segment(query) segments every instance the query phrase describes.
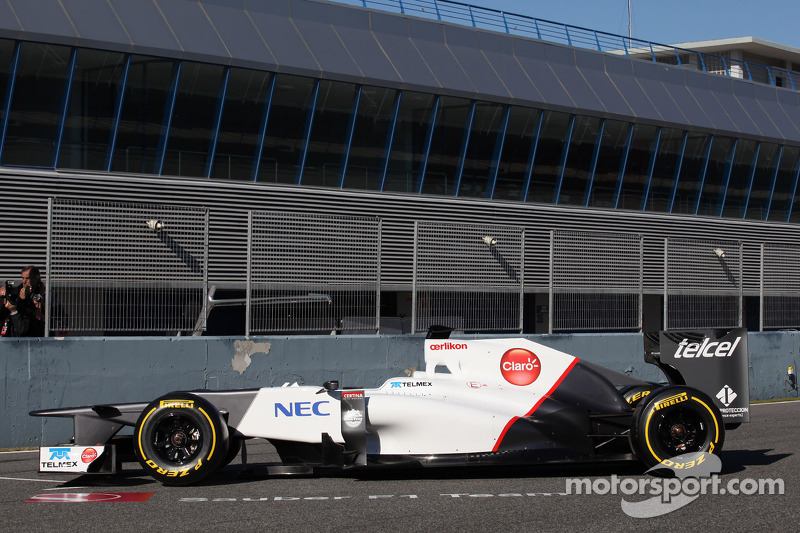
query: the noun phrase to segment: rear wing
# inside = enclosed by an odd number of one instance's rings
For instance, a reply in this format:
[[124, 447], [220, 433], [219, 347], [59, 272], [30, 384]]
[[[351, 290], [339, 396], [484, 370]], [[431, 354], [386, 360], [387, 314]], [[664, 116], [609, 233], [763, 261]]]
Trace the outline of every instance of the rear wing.
[[671, 384], [690, 386], [703, 392], [713, 399], [727, 426], [749, 421], [749, 358], [747, 344], [747, 330], [743, 328], [727, 330], [669, 331], [644, 334], [644, 357], [646, 362], [656, 365], [663, 371]]

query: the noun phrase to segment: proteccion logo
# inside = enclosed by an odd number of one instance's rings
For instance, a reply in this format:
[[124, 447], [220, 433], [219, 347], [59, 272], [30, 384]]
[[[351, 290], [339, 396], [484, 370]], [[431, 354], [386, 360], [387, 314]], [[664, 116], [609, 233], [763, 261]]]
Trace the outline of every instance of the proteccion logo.
[[541, 371], [541, 366], [539, 358], [532, 352], [526, 349], [520, 348], [512, 348], [504, 353], [500, 362], [500, 367], [502, 375], [509, 383], [520, 386], [525, 386], [531, 384], [538, 378]]

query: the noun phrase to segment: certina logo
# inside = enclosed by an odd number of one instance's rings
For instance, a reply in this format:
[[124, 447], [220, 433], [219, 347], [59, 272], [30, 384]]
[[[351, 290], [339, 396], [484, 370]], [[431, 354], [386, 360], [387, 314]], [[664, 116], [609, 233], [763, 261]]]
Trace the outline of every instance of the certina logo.
[[463, 343], [444, 342], [440, 344], [431, 344], [430, 347], [431, 350], [460, 350], [467, 349], [467, 344]]
[[363, 398], [364, 396], [364, 392], [362, 391], [352, 391], [348, 392], [343, 392], [342, 394], [342, 398], [344, 399], [357, 398]]
[[683, 339], [678, 345], [676, 352], [674, 354], [674, 358], [694, 358], [729, 357], [733, 354], [742, 337], [737, 337], [732, 343], [727, 341], [721, 342], [711, 342], [711, 338], [704, 338], [703, 343], [691, 342], [687, 339]]
[[329, 405], [330, 401], [320, 401], [316, 402], [291, 402], [287, 404], [277, 403], [274, 404], [274, 415], [276, 418], [281, 416], [290, 417], [330, 416]]
[[433, 382], [409, 382], [393, 381], [390, 388], [418, 387], [431, 387]]
[[526, 349], [520, 348], [514, 348], [505, 352], [501, 359], [500, 364], [501, 372], [503, 376], [509, 383], [520, 386], [525, 386], [531, 384], [538, 378], [541, 371], [541, 366], [539, 358], [532, 352]]

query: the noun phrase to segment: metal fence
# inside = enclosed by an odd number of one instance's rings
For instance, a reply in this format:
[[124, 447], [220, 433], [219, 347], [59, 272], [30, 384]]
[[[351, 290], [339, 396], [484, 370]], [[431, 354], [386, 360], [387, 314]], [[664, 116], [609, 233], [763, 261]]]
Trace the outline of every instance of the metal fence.
[[730, 77], [734, 77], [771, 85], [788, 87], [794, 90], [800, 89], [800, 72], [734, 59], [720, 55], [696, 51], [625, 36], [580, 27], [450, 0], [334, 0], [343, 3], [436, 20], [515, 35], [525, 36], [560, 44], [675, 65]]
[[760, 330], [769, 329], [797, 328], [800, 323], [800, 246], [778, 245], [762, 243], [761, 248], [760, 305]]
[[377, 333], [379, 329], [381, 232], [381, 221], [377, 218], [266, 212], [249, 212], [246, 333], [303, 332], [366, 332]]
[[522, 331], [523, 313], [524, 229], [515, 227], [415, 222], [411, 333], [427, 330], [431, 325], [448, 326], [460, 331]]
[[47, 288], [46, 333], [164, 333], [191, 332], [197, 327], [204, 329], [205, 308], [207, 299], [208, 209], [151, 204], [95, 202], [64, 198], [50, 198], [48, 206]]
[[643, 239], [641, 235], [617, 233], [598, 233], [552, 230], [551, 235], [549, 332], [566, 331], [640, 331], [642, 324], [643, 280]]
[[665, 241], [664, 273], [664, 330], [677, 329], [733, 328], [742, 326], [743, 289], [742, 284], [742, 243], [738, 241], [710, 241], [672, 238], [668, 237]]

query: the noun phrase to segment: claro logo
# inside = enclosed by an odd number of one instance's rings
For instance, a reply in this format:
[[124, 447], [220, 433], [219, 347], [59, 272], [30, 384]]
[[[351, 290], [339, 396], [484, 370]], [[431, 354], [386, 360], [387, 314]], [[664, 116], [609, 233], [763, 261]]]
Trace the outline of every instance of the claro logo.
[[683, 339], [678, 345], [677, 349], [673, 357], [676, 358], [694, 358], [729, 357], [733, 354], [742, 337], [738, 337], [732, 342], [725, 341], [723, 342], [711, 342], [711, 339], [705, 337], [702, 343], [691, 342], [687, 339]]
[[540, 359], [532, 352], [526, 349], [520, 348], [514, 348], [505, 352], [500, 361], [500, 367], [502, 375], [509, 383], [520, 386], [525, 386], [534, 382], [539, 376], [541, 369]]

